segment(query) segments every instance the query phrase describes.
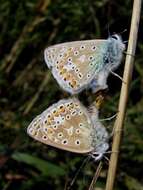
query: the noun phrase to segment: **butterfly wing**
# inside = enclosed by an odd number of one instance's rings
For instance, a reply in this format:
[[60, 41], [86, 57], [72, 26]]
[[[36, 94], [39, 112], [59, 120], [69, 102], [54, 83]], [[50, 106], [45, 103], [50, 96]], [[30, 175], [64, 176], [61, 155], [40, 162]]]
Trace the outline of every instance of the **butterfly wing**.
[[55, 104], [50, 107], [39, 116], [34, 119], [29, 126], [27, 130], [28, 134], [35, 139], [45, 144], [50, 145], [55, 147], [73, 152], [82, 153], [87, 153], [92, 151], [93, 147], [91, 146], [92, 142], [91, 134], [92, 134], [93, 125], [89, 116], [88, 113], [84, 107], [78, 100], [74, 98], [75, 99], [62, 100]]
[[52, 69], [52, 72], [54, 77], [62, 88], [67, 91], [73, 94], [77, 93], [86, 88], [91, 81], [98, 76], [99, 73], [102, 69], [104, 65], [103, 58], [104, 55], [107, 49], [107, 40], [88, 40], [86, 41], [78, 41], [60, 44], [47, 48], [44, 53], [46, 63], [47, 63], [48, 67]]

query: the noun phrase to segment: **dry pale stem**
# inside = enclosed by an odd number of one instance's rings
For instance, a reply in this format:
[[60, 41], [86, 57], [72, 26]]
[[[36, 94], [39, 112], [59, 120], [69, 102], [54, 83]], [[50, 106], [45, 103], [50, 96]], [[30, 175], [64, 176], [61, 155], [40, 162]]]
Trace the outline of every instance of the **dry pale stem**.
[[109, 164], [109, 168], [107, 178], [106, 186], [106, 190], [112, 190], [114, 185], [115, 178], [117, 165], [119, 151], [119, 147], [121, 139], [121, 137], [123, 129], [123, 124], [125, 116], [127, 102], [129, 89], [129, 86], [132, 75], [133, 68], [133, 64], [136, 47], [137, 36], [139, 24], [141, 7], [141, 0], [134, 0], [132, 17], [131, 22], [131, 26], [130, 30], [129, 41], [128, 45], [126, 58], [124, 72], [123, 77], [123, 81], [125, 81], [125, 83], [122, 83], [122, 85], [119, 103], [118, 110], [119, 110], [117, 118], [114, 125], [115, 131], [113, 139], [112, 152]]
[[94, 186], [100, 174], [102, 168], [102, 164], [103, 165], [101, 161], [100, 162], [96, 171], [93, 178], [88, 190], [94, 190]]

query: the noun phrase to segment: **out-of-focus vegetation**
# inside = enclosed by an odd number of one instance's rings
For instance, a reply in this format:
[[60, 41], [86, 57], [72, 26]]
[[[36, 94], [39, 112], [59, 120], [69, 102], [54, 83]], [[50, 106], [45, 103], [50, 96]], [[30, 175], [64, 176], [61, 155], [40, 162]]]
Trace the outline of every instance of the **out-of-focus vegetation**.
[[[67, 1], [61, 0], [54, 1], [46, 0], [10, 0], [0, 0], [0, 66], [0, 190], [29, 190], [34, 189], [38, 190], [47, 189], [55, 189], [62, 190], [66, 188], [85, 157], [86, 156], [71, 153], [53, 148], [34, 141], [26, 133], [26, 129], [30, 121], [50, 105], [62, 98], [70, 96], [60, 89], [48, 70], [43, 58], [43, 52], [44, 48], [52, 44], [68, 41], [99, 38], [108, 38], [108, 24], [110, 27], [110, 32], [120, 32], [127, 28], [127, 32], [122, 35], [125, 42], [128, 38], [132, 8], [132, 1], [95, 0], [71, 0]], [[142, 65], [143, 61], [143, 29], [140, 27], [138, 40], [137, 51], [135, 58], [135, 64], [132, 84], [131, 84], [124, 135], [120, 153], [118, 173], [116, 181], [116, 189], [121, 190], [143, 190], [143, 69]], [[121, 84], [120, 80], [114, 76], [110, 76], [108, 81], [109, 89], [106, 94], [105, 101], [100, 114], [101, 118], [109, 117], [117, 112], [117, 108]], [[73, 189], [83, 190], [88, 188], [98, 164], [91, 160], [82, 170], [75, 183]], [[104, 166], [96, 185], [100, 189], [104, 188], [108, 165], [107, 161], [104, 161]], [[80, 96], [83, 103], [86, 98], [91, 103], [95, 96], [88, 91], [83, 91]], [[123, 63], [116, 72], [122, 76], [124, 65]], [[107, 126], [112, 126], [114, 121], [104, 123]], [[142, 13], [140, 26], [143, 22], [143, 15]]]

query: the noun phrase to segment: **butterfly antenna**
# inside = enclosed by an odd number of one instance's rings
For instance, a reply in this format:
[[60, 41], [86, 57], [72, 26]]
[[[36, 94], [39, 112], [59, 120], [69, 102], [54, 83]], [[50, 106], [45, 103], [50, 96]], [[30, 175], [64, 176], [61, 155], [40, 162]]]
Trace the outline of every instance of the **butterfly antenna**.
[[118, 33], [118, 34], [122, 34], [128, 31], [126, 30], [128, 29], [124, 29], [124, 30]]
[[123, 41], [124, 44], [128, 43], [128, 39], [127, 41]]
[[93, 178], [88, 190], [93, 190], [94, 189], [94, 185], [95, 185], [99, 176], [103, 165], [102, 161], [99, 162], [101, 163], [99, 163]]
[[77, 171], [75, 175], [67, 188], [67, 190], [70, 190], [74, 183], [81, 170], [86, 164], [90, 159], [90, 156], [88, 156], [88, 157], [84, 159], [81, 165]]
[[110, 34], [110, 28], [109, 30], [110, 26], [109, 28], [109, 22], [107, 25], [108, 35], [108, 37], [112, 36]]

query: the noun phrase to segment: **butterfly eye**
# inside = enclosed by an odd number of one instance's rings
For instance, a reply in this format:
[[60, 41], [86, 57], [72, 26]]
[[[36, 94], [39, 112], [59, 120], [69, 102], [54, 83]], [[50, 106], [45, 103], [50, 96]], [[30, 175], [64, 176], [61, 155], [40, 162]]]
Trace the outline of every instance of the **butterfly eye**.
[[116, 35], [112, 35], [112, 38], [118, 40], [120, 38]]

